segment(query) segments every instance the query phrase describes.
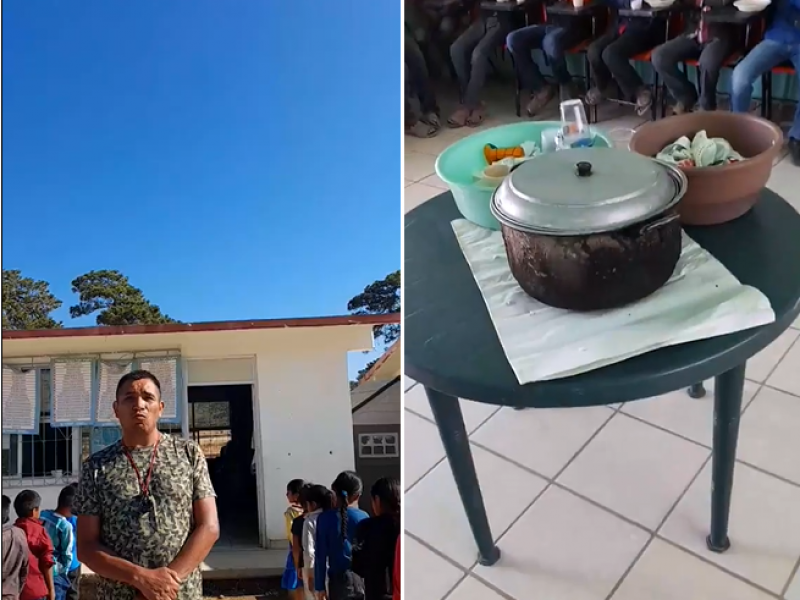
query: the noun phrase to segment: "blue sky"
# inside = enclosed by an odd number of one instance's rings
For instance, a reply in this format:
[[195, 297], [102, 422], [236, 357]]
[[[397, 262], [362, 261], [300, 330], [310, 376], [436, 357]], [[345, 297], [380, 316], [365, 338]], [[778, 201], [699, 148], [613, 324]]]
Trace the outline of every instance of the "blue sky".
[[[283, 2], [275, 0], [80, 0], [8, 0], [3, 3], [3, 173], [3, 267], [50, 282], [52, 291], [65, 302], [58, 315], [69, 326], [92, 325], [93, 319], [69, 320], [70, 280], [93, 269], [118, 269], [167, 313], [183, 322], [345, 314], [347, 301], [373, 281], [400, 267], [401, 163], [400, 2], [366, 0]], [[351, 373], [367, 360], [363, 355], [351, 356]]]

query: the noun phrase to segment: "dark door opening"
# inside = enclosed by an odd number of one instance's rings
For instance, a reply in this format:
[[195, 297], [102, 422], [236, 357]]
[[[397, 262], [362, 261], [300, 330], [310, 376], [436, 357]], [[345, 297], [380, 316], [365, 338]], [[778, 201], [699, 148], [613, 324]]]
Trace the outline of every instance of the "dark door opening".
[[220, 538], [216, 547], [259, 546], [258, 499], [254, 457], [252, 385], [218, 385], [213, 386], [189, 386], [188, 391], [190, 437], [200, 445], [207, 459], [212, 482], [216, 491], [220, 523]]

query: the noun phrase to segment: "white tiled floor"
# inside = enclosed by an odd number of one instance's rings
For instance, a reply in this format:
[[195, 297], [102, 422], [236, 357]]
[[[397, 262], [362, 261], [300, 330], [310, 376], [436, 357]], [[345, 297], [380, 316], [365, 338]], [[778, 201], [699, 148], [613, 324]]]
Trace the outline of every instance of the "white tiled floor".
[[[759, 600], [775, 599], [800, 600], [800, 370], [800, 321], [748, 364], [730, 528], [732, 549], [720, 556], [705, 549], [709, 513], [712, 394], [695, 401], [682, 392], [611, 408], [516, 411], [461, 401], [492, 530], [503, 553], [495, 567], [476, 566], [476, 550], [422, 387], [405, 378], [405, 584], [407, 597], [428, 600]], [[473, 133], [473, 129], [449, 130], [431, 140], [405, 139], [405, 211], [447, 189], [433, 172], [436, 155], [455, 139]], [[785, 159], [774, 168], [769, 186], [800, 209], [800, 171]], [[516, 120], [509, 91], [490, 105], [489, 126]], [[641, 120], [624, 114], [600, 127], [635, 127]]]

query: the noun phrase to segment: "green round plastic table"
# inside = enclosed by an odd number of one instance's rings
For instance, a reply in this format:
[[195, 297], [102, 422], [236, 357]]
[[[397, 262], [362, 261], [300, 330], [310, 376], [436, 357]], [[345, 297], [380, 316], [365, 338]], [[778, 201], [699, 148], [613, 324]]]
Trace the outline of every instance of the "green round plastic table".
[[785, 200], [765, 188], [757, 205], [742, 218], [719, 226], [686, 229], [690, 236], [719, 260], [743, 283], [756, 287], [768, 297], [777, 316], [774, 323], [749, 330], [654, 351], [589, 373], [545, 382], [520, 385], [505, 356], [479, 290], [451, 227], [451, 220], [461, 218], [449, 193], [443, 193], [405, 215], [403, 285], [405, 374], [424, 386], [478, 550], [480, 564], [494, 565], [501, 556], [490, 529], [458, 399], [521, 408], [582, 407], [632, 401], [691, 387], [696, 396], [703, 390], [699, 382], [715, 377], [712, 474], [711, 524], [706, 546], [712, 551], [723, 552], [729, 548], [728, 524], [746, 361], [776, 339], [800, 315], [800, 215]]

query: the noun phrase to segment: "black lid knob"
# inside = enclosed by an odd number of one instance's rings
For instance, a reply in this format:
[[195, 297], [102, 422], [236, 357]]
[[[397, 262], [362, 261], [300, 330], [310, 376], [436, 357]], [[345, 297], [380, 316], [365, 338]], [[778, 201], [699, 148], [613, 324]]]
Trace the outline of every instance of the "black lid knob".
[[591, 175], [592, 169], [592, 164], [585, 161], [581, 161], [576, 164], [577, 175], [581, 177], [585, 177]]

